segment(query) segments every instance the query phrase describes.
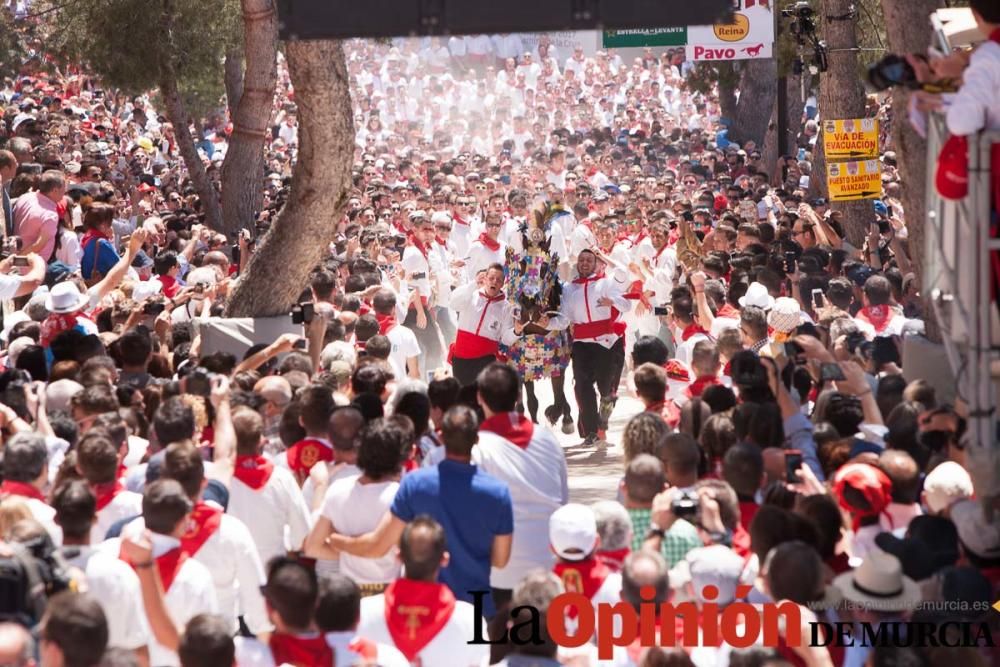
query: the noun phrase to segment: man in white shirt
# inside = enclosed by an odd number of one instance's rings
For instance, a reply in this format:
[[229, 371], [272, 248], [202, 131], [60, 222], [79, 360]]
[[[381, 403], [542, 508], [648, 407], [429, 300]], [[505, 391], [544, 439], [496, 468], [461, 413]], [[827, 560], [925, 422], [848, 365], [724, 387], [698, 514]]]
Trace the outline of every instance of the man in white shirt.
[[118, 450], [108, 437], [98, 429], [92, 429], [77, 443], [77, 470], [90, 485], [96, 499], [96, 520], [91, 530], [90, 542], [96, 544], [103, 540], [109, 528], [123, 519], [131, 518], [141, 514], [142, 496], [138, 493], [125, 490], [119, 477]]
[[486, 218], [483, 232], [470, 246], [468, 257], [465, 261], [465, 274], [467, 282], [474, 282], [477, 274], [491, 265], [498, 263], [502, 265], [506, 262], [506, 246], [498, 240], [503, 225], [500, 215], [493, 213], [489, 213]]
[[473, 462], [486, 472], [506, 483], [510, 490], [514, 516], [514, 528], [510, 559], [504, 568], [492, 568], [491, 579], [494, 600], [499, 605], [509, 600], [513, 589], [525, 574], [535, 568], [551, 569], [554, 557], [544, 540], [539, 540], [537, 536], [547, 534], [549, 515], [568, 501], [568, 471], [564, 452], [554, 435], [547, 428], [535, 425], [526, 417], [515, 411], [520, 394], [520, 380], [515, 370], [508, 364], [495, 363], [480, 373], [477, 383], [477, 398], [486, 418], [480, 426], [479, 442], [473, 451]]
[[199, 449], [189, 442], [171, 444], [166, 450], [163, 467], [162, 477], [178, 481], [194, 505], [190, 518], [190, 528], [182, 536], [182, 548], [189, 557], [203, 564], [210, 572], [215, 586], [220, 612], [237, 630], [237, 617], [242, 615], [250, 631], [256, 634], [271, 631], [260, 587], [264, 580], [263, 568], [257, 548], [246, 526], [236, 517], [223, 513], [218, 507], [204, 503], [201, 496], [206, 484], [204, 465]]
[[401, 379], [408, 376], [415, 378], [420, 377], [419, 361], [422, 350], [415, 333], [408, 326], [398, 323], [396, 317], [397, 306], [396, 293], [389, 289], [382, 289], [374, 295], [372, 302], [374, 311], [380, 327], [380, 335], [384, 336], [389, 339], [391, 346], [389, 361], [396, 378]]
[[458, 334], [449, 354], [453, 369], [453, 376], [464, 386], [473, 384], [480, 371], [496, 361], [500, 343], [504, 334], [513, 332], [513, 320], [510, 307], [503, 293], [504, 276], [503, 265], [495, 264], [477, 274], [475, 282], [468, 283], [456, 289], [452, 296], [452, 305], [458, 314]]
[[248, 529], [263, 563], [300, 548], [309, 531], [309, 511], [295, 478], [287, 468], [277, 466], [262, 454], [263, 436], [263, 419], [255, 410], [238, 407], [232, 418], [236, 439], [236, 459], [229, 491], [228, 513], [243, 522]]
[[[399, 486], [399, 478], [406, 444], [406, 434], [396, 421], [380, 419], [369, 423], [361, 430], [358, 464], [362, 474], [338, 480], [332, 484], [326, 494], [322, 511], [306, 543], [307, 554], [322, 555], [322, 545], [332, 532], [350, 536], [362, 535], [374, 530], [388, 511]], [[399, 574], [399, 567], [394, 550], [378, 558], [362, 558], [343, 552], [340, 558], [340, 571], [358, 584], [365, 593], [370, 595], [382, 592]]]
[[[150, 645], [150, 666], [179, 667], [180, 662], [176, 652], [167, 646], [176, 638], [177, 628], [185, 626], [190, 619], [199, 614], [219, 612], [211, 573], [203, 564], [185, 554], [181, 546], [181, 538], [186, 533], [193, 504], [179, 483], [173, 480], [158, 480], [146, 486], [143, 495], [143, 519], [127, 525], [123, 530], [122, 538], [107, 541], [104, 548], [131, 564], [139, 578], [143, 592], [143, 604], [154, 639]], [[154, 591], [162, 591], [163, 597], [159, 599]]]
[[356, 583], [346, 576], [336, 574], [321, 579], [319, 597], [315, 615], [318, 628], [325, 635], [327, 643], [334, 652], [334, 664], [352, 664], [359, 659], [374, 661], [382, 667], [409, 667], [411, 663], [394, 647], [385, 643], [378, 643], [359, 635], [357, 631], [361, 615], [361, 591]]
[[134, 651], [139, 658], [149, 659], [148, 645], [151, 639], [150, 630], [147, 626], [139, 580], [133, 569], [115, 555], [91, 547], [91, 528], [96, 518], [96, 497], [85, 481], [75, 480], [61, 486], [52, 501], [56, 511], [55, 520], [62, 530], [64, 551], [68, 564], [81, 570], [86, 578], [85, 589], [96, 596], [107, 618], [109, 633], [108, 647]]
[[[361, 600], [361, 618], [358, 629], [360, 635], [373, 641], [394, 645], [409, 661], [427, 665], [452, 665], [456, 667], [478, 667], [490, 653], [487, 645], [467, 643], [473, 637], [486, 637], [484, 620], [468, 602], [457, 600], [446, 585], [437, 581], [438, 572], [448, 560], [444, 531], [438, 522], [423, 515], [406, 525], [400, 543], [400, 554], [406, 574], [392, 583], [383, 594]], [[412, 610], [415, 605], [425, 608], [427, 613], [416, 613]]]
[[415, 289], [409, 303], [409, 308], [404, 324], [413, 328], [423, 354], [419, 355], [419, 366], [416, 377], [422, 377], [426, 370], [435, 370], [442, 364], [442, 352], [436, 323], [432, 317], [430, 307], [432, 299], [430, 256], [430, 248], [434, 241], [434, 224], [421, 210], [410, 213], [411, 231], [410, 239], [402, 255], [402, 261], [408, 283]]
[[[614, 402], [614, 398], [624, 365], [625, 353], [624, 337], [625, 325], [617, 319], [620, 314], [631, 310], [631, 302], [624, 297], [623, 287], [628, 284], [628, 272], [609, 263], [611, 271], [607, 276], [597, 273], [598, 257], [594, 250], [584, 250], [577, 257], [577, 278], [565, 286], [561, 304], [561, 312], [571, 323], [574, 342], [571, 354], [575, 383], [575, 396], [580, 409], [579, 428], [587, 446], [603, 441]], [[595, 383], [602, 399], [599, 410]], [[602, 260], [608, 263], [612, 261], [602, 255]]]

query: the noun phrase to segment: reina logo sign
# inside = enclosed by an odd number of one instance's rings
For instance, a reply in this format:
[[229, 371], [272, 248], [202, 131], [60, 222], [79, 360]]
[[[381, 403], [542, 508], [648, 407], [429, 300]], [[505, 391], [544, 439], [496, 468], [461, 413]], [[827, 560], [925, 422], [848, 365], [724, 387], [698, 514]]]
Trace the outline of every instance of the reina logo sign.
[[736, 42], [746, 38], [750, 31], [750, 22], [747, 16], [743, 14], [737, 13], [733, 15], [733, 22], [728, 24], [715, 24], [713, 27], [713, 32], [718, 39], [725, 42]]

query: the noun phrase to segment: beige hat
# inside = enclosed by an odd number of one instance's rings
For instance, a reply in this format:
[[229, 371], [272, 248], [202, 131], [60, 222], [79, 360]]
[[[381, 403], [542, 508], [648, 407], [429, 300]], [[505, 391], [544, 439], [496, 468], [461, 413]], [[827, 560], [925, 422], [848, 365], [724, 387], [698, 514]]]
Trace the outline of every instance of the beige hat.
[[780, 297], [775, 300], [772, 308], [768, 316], [768, 323], [776, 332], [787, 333], [794, 331], [802, 322], [801, 309], [797, 300], [787, 297]]
[[877, 612], [891, 612], [911, 609], [922, 600], [922, 593], [918, 584], [903, 574], [901, 563], [897, 557], [879, 550], [872, 550], [859, 567], [836, 577], [833, 583], [846, 600], [866, 606]]
[[937, 466], [927, 474], [923, 486], [926, 504], [931, 513], [938, 513], [946, 509], [958, 501], [970, 498], [973, 494], [973, 485], [970, 474], [959, 464], [952, 461], [947, 461]]

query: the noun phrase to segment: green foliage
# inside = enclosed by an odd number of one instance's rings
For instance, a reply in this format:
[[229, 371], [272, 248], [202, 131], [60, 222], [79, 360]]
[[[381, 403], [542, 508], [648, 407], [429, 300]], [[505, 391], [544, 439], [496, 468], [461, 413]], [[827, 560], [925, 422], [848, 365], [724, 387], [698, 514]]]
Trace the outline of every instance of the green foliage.
[[227, 48], [241, 38], [239, 0], [87, 0], [68, 3], [64, 0], [40, 0], [32, 5], [36, 10], [46, 4], [51, 11], [44, 16], [47, 32], [46, 49], [68, 63], [81, 63], [100, 77], [106, 85], [134, 94], [143, 93], [157, 87], [166, 67], [172, 65], [190, 110], [195, 116], [217, 106], [223, 91], [223, 58]]
[[30, 37], [29, 33], [30, 25], [23, 21], [16, 21], [7, 7], [0, 7], [0, 78], [13, 77], [21, 71], [21, 65], [31, 58], [29, 51], [26, 45]]
[[731, 90], [737, 88], [740, 82], [739, 66], [734, 62], [722, 61], [715, 62], [709, 61], [697, 62], [690, 72], [686, 84], [687, 88], [693, 92], [698, 92], [704, 95], [712, 94], [716, 84], [723, 87], [728, 86]]

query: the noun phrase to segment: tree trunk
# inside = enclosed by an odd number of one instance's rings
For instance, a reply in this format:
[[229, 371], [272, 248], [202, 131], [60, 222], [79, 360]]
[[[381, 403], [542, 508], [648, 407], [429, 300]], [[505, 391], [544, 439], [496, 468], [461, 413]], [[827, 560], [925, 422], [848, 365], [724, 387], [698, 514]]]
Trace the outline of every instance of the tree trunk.
[[242, 96], [244, 83], [243, 60], [243, 50], [239, 47], [233, 47], [227, 51], [224, 62], [224, 84], [230, 119], [234, 118]]
[[[927, 143], [906, 120], [906, 110], [909, 105], [910, 91], [902, 86], [892, 89], [894, 120], [891, 128], [893, 147], [897, 157], [897, 167], [902, 183], [902, 203], [905, 210], [905, 220], [909, 237], [908, 243], [909, 255], [919, 282], [923, 267], [926, 214]], [[881, 0], [890, 51], [894, 53], [923, 53], [931, 42], [932, 32], [929, 21], [911, 19], [926, 16], [943, 5], [939, 0]], [[925, 299], [925, 321], [927, 338], [940, 342], [940, 332], [929, 301]]]
[[277, 16], [273, 0], [242, 0], [244, 27], [244, 49], [246, 66], [240, 99], [232, 115], [233, 131], [221, 174], [224, 226], [226, 232], [232, 234], [242, 228], [252, 228], [263, 172], [264, 152], [277, 77], [276, 67], [277, 45]]
[[773, 58], [745, 61], [742, 67], [742, 73], [739, 88], [740, 92], [732, 128], [728, 137], [742, 144], [752, 140], [759, 149], [763, 143], [770, 119], [770, 111], [775, 105], [777, 89], [777, 61]]
[[227, 316], [240, 317], [279, 315], [287, 312], [307, 284], [309, 273], [321, 260], [336, 235], [337, 222], [342, 215], [351, 183], [350, 176], [354, 142], [353, 116], [345, 58], [340, 41], [289, 41], [286, 51], [291, 82], [295, 90], [299, 125], [299, 153], [294, 168], [289, 200], [254, 254], [228, 305]]
[[163, 11], [161, 22], [169, 43], [168, 56], [161, 65], [159, 88], [163, 99], [166, 114], [173, 126], [178, 148], [187, 169], [189, 177], [201, 203], [201, 208], [205, 216], [205, 223], [213, 229], [222, 230], [222, 211], [218, 195], [210, 180], [191, 133], [191, 119], [179, 90], [177, 76], [173, 58], [176, 52], [172, 44], [173, 7], [172, 0], [163, 0]]
[[[866, 98], [859, 70], [857, 51], [857, 39], [855, 31], [856, 18], [842, 18], [854, 10], [853, 0], [824, 0], [822, 7], [824, 37], [827, 45], [829, 70], [820, 74], [820, 95], [819, 102], [820, 118], [825, 120], [863, 118], [866, 110]], [[850, 202], [836, 202], [831, 204], [832, 210], [842, 212], [847, 240], [856, 247], [861, 248], [868, 231], [868, 225], [872, 220], [872, 204], [870, 199]], [[818, 149], [810, 182], [819, 184], [819, 192], [826, 193], [826, 176], [825, 151]], [[817, 148], [823, 143], [821, 138], [817, 143]]]
[[728, 119], [731, 123], [735, 118], [737, 106], [736, 85], [739, 80], [739, 76], [734, 67], [734, 63], [730, 62], [720, 62], [715, 65], [718, 75], [718, 89], [720, 110], [722, 117]]

